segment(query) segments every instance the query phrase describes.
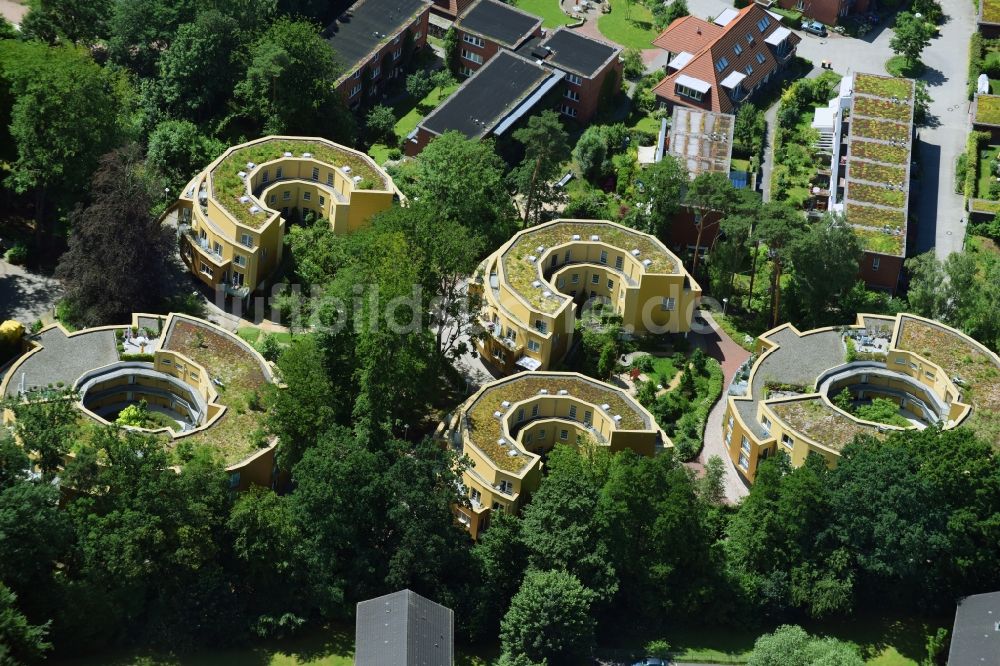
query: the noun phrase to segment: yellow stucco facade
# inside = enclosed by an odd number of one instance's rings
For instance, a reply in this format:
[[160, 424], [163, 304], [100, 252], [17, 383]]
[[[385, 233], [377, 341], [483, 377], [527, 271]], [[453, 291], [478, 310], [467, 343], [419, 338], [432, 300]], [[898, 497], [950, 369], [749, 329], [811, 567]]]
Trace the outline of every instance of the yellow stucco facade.
[[673, 445], [648, 411], [622, 390], [577, 373], [539, 372], [518, 374], [486, 384], [440, 424], [435, 435], [438, 440], [470, 459], [471, 465], [462, 473], [469, 504], [455, 507], [457, 518], [475, 538], [488, 526], [491, 511], [517, 512], [539, 485], [546, 455], [558, 444], [578, 445], [585, 441], [613, 452], [630, 449], [642, 455], [651, 456]]
[[209, 286], [222, 286], [229, 295], [243, 297], [265, 283], [281, 262], [284, 233], [294, 210], [304, 217], [307, 212], [329, 219], [333, 233], [349, 233], [365, 225], [373, 215], [390, 207], [401, 195], [389, 176], [367, 155], [321, 138], [269, 136], [230, 148], [190, 181], [165, 215], [177, 214], [181, 257], [192, 273]]
[[[860, 314], [854, 326], [820, 328], [802, 333], [787, 323], [759, 336], [753, 361], [745, 381], [736, 381], [731, 389], [721, 427], [730, 459], [744, 479], [754, 481], [760, 461], [781, 452], [788, 456], [793, 466], [801, 466], [810, 455], [820, 455], [830, 467], [837, 465], [842, 449], [859, 435], [881, 437], [896, 430], [937, 425], [946, 429], [965, 424], [977, 429], [977, 418], [995, 418], [1000, 402], [994, 387], [1000, 374], [1000, 357], [970, 337], [944, 324], [911, 314], [900, 314], [894, 317]], [[910, 426], [893, 425], [863, 420], [835, 405], [832, 398], [845, 389], [861, 399], [884, 398], [897, 404]]]
[[609, 221], [559, 219], [521, 231], [482, 262], [469, 289], [481, 302], [480, 323], [486, 333], [476, 339], [479, 353], [505, 374], [519, 369], [548, 370], [561, 360], [571, 346], [578, 307], [600, 302], [622, 317], [624, 330], [634, 334], [683, 333], [690, 330], [694, 310], [701, 296], [701, 288], [684, 268], [682, 262], [656, 238]]

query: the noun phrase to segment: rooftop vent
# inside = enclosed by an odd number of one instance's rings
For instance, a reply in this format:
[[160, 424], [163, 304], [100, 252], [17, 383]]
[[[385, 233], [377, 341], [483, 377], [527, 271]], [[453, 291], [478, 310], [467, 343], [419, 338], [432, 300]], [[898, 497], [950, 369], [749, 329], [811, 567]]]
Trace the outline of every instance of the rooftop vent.
[[285, 151], [283, 154], [284, 157], [292, 157], [292, 153], [288, 151]]
[[590, 241], [596, 241], [600, 240], [600, 238], [599, 236], [595, 234], [596, 235], [591, 235], [590, 239], [592, 240]]
[[546, 395], [548, 394], [548, 390], [543, 388], [539, 390], [539, 394]]
[[341, 167], [342, 171], [345, 173], [350, 174], [352, 170], [350, 166], [345, 165]]
[[241, 196], [239, 200], [240, 200], [241, 203], [248, 203], [249, 201], [249, 197], [245, 195], [243, 196]]
[[568, 394], [568, 390], [564, 389], [560, 389], [558, 392], [559, 395], [566, 395]]
[[250, 170], [251, 170], [256, 167], [256, 164], [253, 162], [247, 162], [246, 165], [247, 169]]
[[502, 417], [502, 413], [499, 411], [495, 411], [493, 415], [494, 415], [494, 417], [499, 419], [500, 418]]
[[651, 265], [652, 261], [649, 259], [645, 259], [642, 263], [645, 268], [647, 268]]
[[535, 262], [537, 258], [535, 255], [529, 255], [527, 258], [529, 262]]
[[311, 152], [304, 152], [302, 155], [302, 157], [306, 158], [310, 158], [314, 156], [313, 155]]
[[513, 449], [512, 449], [507, 452], [508, 457], [517, 457], [519, 454], [517, 450]]
[[540, 288], [541, 286], [541, 282], [537, 280], [536, 280], [532, 282], [532, 286], [536, 288]]
[[622, 418], [622, 416], [620, 415], [615, 415], [613, 418], [616, 424], [618, 424], [621, 422]]
[[581, 240], [581, 236], [579, 234], [575, 234], [573, 235], [572, 236], [572, 240], [577, 241]]
[[363, 180], [361, 176], [354, 176], [352, 180], [353, 180], [354, 184], [357, 185]]
[[605, 403], [601, 405], [601, 409], [605, 411], [609, 411], [610, 407], [610, 405], [606, 403]]
[[254, 205], [255, 206], [251, 206], [249, 210], [251, 214], [255, 214], [261, 210], [258, 206]]
[[502, 407], [505, 409], [509, 408], [511, 403], [510, 402], [505, 400], [501, 403], [501, 407]]
[[497, 444], [501, 446], [505, 446], [507, 443], [505, 439], [504, 438], [500, 438], [497, 440]]
[[541, 245], [536, 248], [536, 252], [540, 254], [545, 250], [545, 246]]
[[238, 177], [242, 178], [240, 179], [245, 179], [247, 175], [247, 172], [243, 171], [239, 171], [238, 173]]
[[638, 249], [633, 249], [631, 252], [632, 256], [637, 257], [640, 255], [640, 250]]
[[546, 290], [543, 292], [543, 296], [546, 297], [552, 297], [553, 295], [552, 291]]

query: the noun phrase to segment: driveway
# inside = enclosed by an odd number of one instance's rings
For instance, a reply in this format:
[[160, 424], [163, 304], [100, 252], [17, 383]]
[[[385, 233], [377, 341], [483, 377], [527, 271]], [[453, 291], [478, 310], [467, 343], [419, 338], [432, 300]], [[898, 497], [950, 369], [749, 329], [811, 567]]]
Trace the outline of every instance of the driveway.
[[42, 274], [33, 272], [0, 259], [0, 320], [14, 319], [28, 327], [37, 320], [42, 320], [49, 324], [53, 319], [55, 305], [63, 293], [59, 280]]
[[717, 324], [707, 311], [699, 311], [710, 327], [710, 331], [691, 335], [692, 343], [701, 348], [710, 356], [720, 361], [724, 374], [723, 395], [710, 412], [706, 424], [703, 448], [697, 459], [698, 464], [704, 465], [711, 456], [719, 456], [725, 463], [725, 472], [724, 487], [726, 500], [735, 504], [748, 494], [748, 488], [738, 474], [730, 458], [724, 441], [722, 425], [726, 407], [728, 386], [741, 365], [749, 358], [750, 354], [731, 339]]
[[12, 0], [0, 0], [0, 14], [8, 21], [18, 26], [29, 9], [25, 3]]

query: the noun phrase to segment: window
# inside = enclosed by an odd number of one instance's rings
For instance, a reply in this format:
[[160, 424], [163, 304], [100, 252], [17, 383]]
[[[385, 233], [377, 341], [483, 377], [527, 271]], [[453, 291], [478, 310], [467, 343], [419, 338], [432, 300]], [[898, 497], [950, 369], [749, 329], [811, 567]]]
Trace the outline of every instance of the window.
[[478, 489], [472, 488], [470, 491], [470, 498], [473, 504], [479, 504], [481, 501], [481, 493]]
[[749, 76], [753, 74], [753, 69], [752, 65], [747, 65], [745, 69], [745, 72], [747, 76]]
[[499, 490], [506, 494], [513, 494], [513, 482], [506, 480], [501, 480], [499, 484]]
[[582, 79], [580, 76], [570, 73], [567, 76], [567, 81], [574, 85], [582, 85]]
[[527, 346], [529, 351], [534, 352], [540, 352], [540, 343], [534, 340], [529, 340]]
[[473, 74], [473, 70], [465, 66], [462, 66], [459, 71], [459, 72], [462, 76], [467, 77], [471, 76]]
[[561, 429], [559, 434], [560, 440], [568, 440], [568, 430], [564, 429]]
[[314, 182], [319, 180], [319, 171], [318, 167], [313, 167], [312, 170], [311, 174], [311, 178]]
[[764, 16], [757, 22], [757, 26], [759, 30], [763, 33], [770, 24], [770, 19], [768, 16]]
[[755, 39], [752, 33], [747, 33], [746, 35], [746, 39], [747, 43], [752, 45], [754, 43]]
[[523, 422], [524, 420], [524, 410], [522, 407], [518, 412], [517, 418], [517, 422]]
[[307, 191], [303, 193], [303, 198], [306, 202], [307, 201], [311, 200], [311, 192]]
[[723, 71], [728, 67], [728, 59], [725, 57], [721, 57], [715, 64], [716, 71], [721, 73]]
[[319, 196], [319, 202], [320, 206], [325, 206], [325, 197], [323, 196]]
[[744, 454], [740, 454], [739, 459], [739, 465], [744, 471], [748, 471], [749, 461], [748, 456]]
[[761, 53], [757, 53], [756, 58], [757, 62], [760, 64], [764, 64], [766, 60], [765, 54]]
[[600, 263], [605, 264], [607, 264], [608, 256], [608, 255], [607, 251], [603, 250], [602, 249], [600, 256]]
[[397, 49], [397, 50], [393, 52], [392, 57], [393, 61], [394, 61], [398, 60], [401, 56], [401, 49]]
[[618, 270], [623, 270], [623, 257], [621, 256], [617, 256], [616, 259], [615, 264], [615, 268]]
[[532, 410], [531, 414], [532, 418], [534, 418], [538, 416], [538, 404], [534, 404], [532, 407]]
[[354, 97], [360, 93], [362, 89], [362, 84], [355, 84], [351, 89], [349, 95], [350, 99]]
[[562, 105], [560, 108], [560, 112], [570, 117], [575, 117], [578, 115], [578, 111], [574, 108], [567, 105]]
[[741, 439], [741, 450], [743, 453], [750, 454], [750, 444], [748, 438], [744, 435]]
[[245, 256], [238, 254], [234, 254], [234, 258], [233, 261], [235, 265], [243, 267], [247, 266], [247, 260]]
[[234, 287], [242, 287], [244, 284], [244, 274], [236, 271], [234, 271], [232, 275], [232, 283]]
[[265, 169], [262, 173], [261, 179], [262, 183], [268, 183], [269, 181], [269, 171]]
[[574, 273], [571, 278], [571, 282], [575, 284], [579, 283], [579, 275], [578, 273]]
[[285, 202], [286, 201], [290, 200], [291, 196], [291, 192], [289, 191], [284, 191], [282, 194], [282, 198]]
[[580, 99], [579, 93], [573, 90], [567, 89], [564, 94], [565, 97], [573, 101], [579, 101]]
[[734, 46], [734, 52], [736, 56], [738, 56], [742, 53], [743, 49], [742, 45], [738, 43], [737, 42]]
[[880, 257], [876, 256], [873, 259], [872, 265], [872, 269], [873, 271], [877, 271], [879, 269], [880, 265]]
[[492, 510], [496, 512], [497, 511], [504, 511], [506, 505], [500, 502], [494, 501], [492, 506]]
[[200, 272], [210, 277], [213, 277], [213, 272], [210, 266], [204, 262], [200, 262]]
[[614, 289], [614, 282], [612, 279], [608, 279], [607, 284], [609, 291]]
[[535, 329], [539, 331], [540, 333], [545, 334], [547, 331], [547, 323], [539, 319], [535, 321]]
[[661, 311], [673, 311], [676, 306], [676, 299], [672, 297], [664, 297], [661, 306]]
[[213, 251], [217, 256], [221, 257], [222, 255], [222, 249], [223, 249], [221, 244], [217, 242], [213, 242]]
[[240, 243], [246, 247], [251, 248], [253, 247], [253, 239], [251, 235], [245, 233], [241, 235]]
[[361, 77], [361, 71], [360, 69], [356, 71], [355, 72], [351, 78], [358, 79]]
[[371, 78], [373, 79], [377, 78], [380, 74], [381, 70], [380, 66], [375, 66], [377, 67], [374, 67], [371, 74]]
[[539, 439], [540, 440], [544, 439], [546, 434], [546, 430], [543, 428], [538, 430], [537, 434]]
[[678, 95], [682, 95], [697, 101], [701, 101], [703, 98], [703, 93], [699, 91], [690, 88], [681, 84], [677, 84], [675, 90]]
[[261, 251], [261, 259], [263, 260], [267, 258], [268, 253], [267, 248], [262, 248]]
[[473, 35], [467, 34], [463, 34], [463, 41], [474, 46], [481, 48], [485, 46], [485, 41], [481, 38]]
[[766, 433], [770, 434], [770, 429], [772, 424], [766, 416], [761, 418], [761, 424], [763, 428]]
[[483, 57], [480, 55], [469, 51], [465, 49], [461, 49], [461, 54], [462, 58], [468, 60], [477, 64], [483, 64]]
[[327, 186], [333, 187], [333, 183], [334, 177], [332, 172], [328, 172], [326, 182]]
[[377, 86], [373, 85], [370, 89], [369, 91], [369, 95], [371, 96], [375, 96], [376, 95], [378, 90]]
[[782, 434], [782, 444], [789, 448], [794, 448], [794, 440], [787, 434]]
[[577, 417], [577, 406], [575, 405], [571, 405], [569, 409], [569, 418], [574, 419], [578, 418]]
[[599, 275], [597, 274], [593, 274], [591, 280], [592, 284], [598, 284], [599, 282]]
[[589, 410], [585, 410], [584, 417], [583, 421], [585, 425], [590, 426], [592, 423], [592, 412]]
[[269, 198], [270, 203], [275, 203], [277, 199], [276, 195], [272, 193]]
[[422, 31], [417, 31], [414, 35], [413, 39], [415, 40], [413, 41], [419, 40], [423, 35]]
[[731, 428], [727, 428], [725, 440], [726, 446], [729, 447], [731, 443], [732, 432], [732, 428], [730, 427]]

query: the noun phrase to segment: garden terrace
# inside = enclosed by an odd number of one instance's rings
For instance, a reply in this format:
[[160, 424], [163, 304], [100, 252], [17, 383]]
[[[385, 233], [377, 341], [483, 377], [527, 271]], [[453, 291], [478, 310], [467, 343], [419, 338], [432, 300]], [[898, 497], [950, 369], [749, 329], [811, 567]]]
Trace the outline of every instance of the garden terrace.
[[266, 207], [261, 205], [258, 213], [251, 213], [247, 203], [241, 203], [240, 197], [253, 195], [249, 190], [249, 176], [245, 179], [238, 174], [247, 171], [247, 163], [261, 164], [284, 157], [286, 152], [299, 159], [305, 153], [311, 153], [311, 159], [336, 169], [346, 166], [350, 167], [352, 175], [362, 178], [356, 187], [361, 190], [377, 189], [382, 190], [389, 188], [387, 180], [368, 157], [326, 141], [275, 137], [268, 140], [233, 149], [210, 169], [210, 184], [212, 196], [238, 222], [252, 228], [260, 228], [270, 216]]
[[782, 421], [804, 435], [828, 448], [839, 452], [858, 435], [868, 434], [873, 435], [879, 433], [875, 427], [862, 424], [828, 405], [819, 396], [792, 400], [771, 402], [767, 404]]
[[[528, 257], [540, 255], [537, 248], [543, 245], [545, 249], [570, 243], [601, 243], [617, 248], [627, 256], [632, 256], [632, 250], [639, 250], [638, 260], [650, 260], [649, 265], [645, 267], [645, 273], [666, 274], [676, 274], [680, 269], [677, 260], [661, 243], [651, 236], [607, 221], [580, 221], [576, 220], [544, 225], [522, 232], [504, 253], [502, 258], [505, 276], [508, 283], [527, 303], [543, 312], [554, 312], [568, 298], [554, 292], [552, 297], [544, 296], [542, 290], [532, 287], [535, 281], [545, 282], [540, 261], [530, 261]], [[592, 234], [600, 237], [598, 241], [591, 241]]]
[[851, 131], [855, 138], [861, 137], [886, 141], [909, 142], [911, 133], [909, 125], [899, 123], [868, 118], [854, 118], [852, 122]]
[[884, 183], [894, 185], [905, 185], [906, 171], [904, 168], [877, 164], [859, 160], [855, 160], [850, 163], [848, 178], [878, 183]]
[[[851, 179], [848, 186], [846, 198], [850, 201], [864, 202], [899, 208], [903, 206], [905, 202], [905, 192], [894, 189], [889, 189], [881, 187], [855, 182]], [[849, 174], [854, 174], [853, 168], [849, 170]]]
[[854, 88], [855, 92], [889, 99], [894, 98], [908, 100], [912, 99], [914, 86], [913, 82], [907, 79], [859, 73], [855, 75]]
[[890, 100], [868, 97], [859, 97], [854, 101], [853, 112], [855, 116], [864, 116], [904, 122], [908, 122], [910, 118], [910, 105], [905, 102], [894, 102]]
[[909, 149], [905, 147], [865, 140], [857, 139], [850, 142], [850, 157], [892, 164], [906, 164], [909, 160]]
[[975, 123], [979, 124], [1000, 126], [1000, 96], [979, 94], [976, 98], [975, 109]]
[[651, 430], [655, 427], [635, 402], [618, 389], [578, 375], [559, 373], [537, 374], [523, 373], [488, 386], [467, 409], [466, 414], [470, 440], [500, 469], [511, 472], [519, 472], [527, 461], [525, 455], [511, 456], [507, 454], [510, 448], [500, 446], [496, 441], [504, 436], [500, 419], [493, 415], [497, 410], [506, 414], [509, 408], [503, 407], [502, 402], [514, 404], [538, 396], [544, 388], [550, 397], [558, 397], [558, 390], [566, 390], [570, 396], [592, 405], [598, 411], [603, 404], [609, 405], [608, 413], [623, 417], [615, 429], [620, 430]]
[[[903, 251], [903, 238], [901, 234], [886, 233], [878, 229], [854, 227], [855, 233], [859, 238], [864, 249], [870, 252], [896, 256], [901, 256]], [[851, 221], [851, 213], [849, 208], [847, 221]]]
[[206, 324], [175, 316], [163, 338], [161, 349], [179, 353], [205, 368], [211, 377], [218, 393], [218, 402], [228, 408], [213, 427], [192, 437], [192, 441], [206, 444], [219, 451], [227, 464], [239, 462], [260, 449], [253, 436], [261, 431], [264, 412], [254, 409], [260, 393], [271, 380], [270, 371], [262, 359], [242, 340]]

